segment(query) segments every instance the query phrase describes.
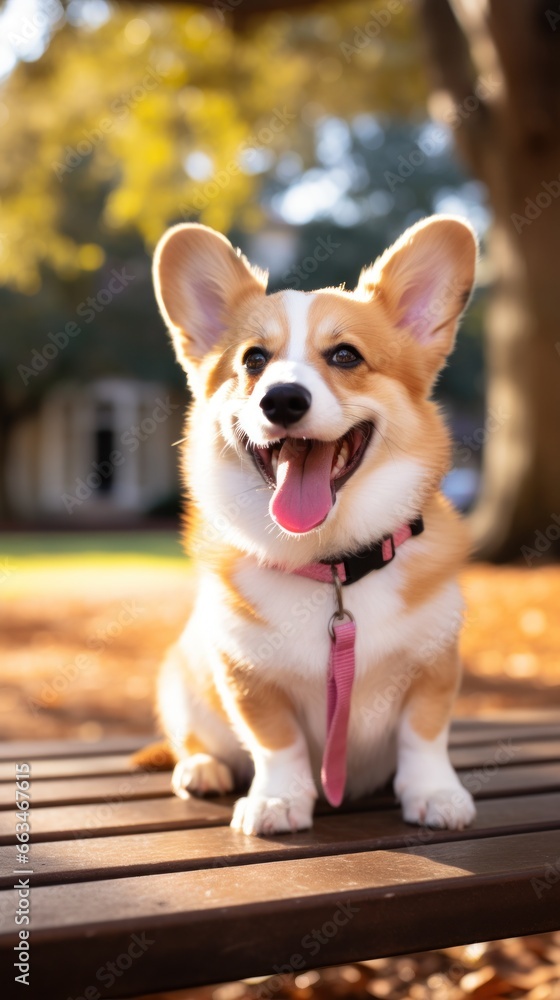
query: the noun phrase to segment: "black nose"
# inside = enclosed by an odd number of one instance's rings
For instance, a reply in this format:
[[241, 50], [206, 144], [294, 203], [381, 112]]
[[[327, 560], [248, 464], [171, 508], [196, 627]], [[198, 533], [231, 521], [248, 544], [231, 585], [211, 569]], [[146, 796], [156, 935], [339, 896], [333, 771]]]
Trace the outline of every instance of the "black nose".
[[310, 392], [301, 385], [293, 384], [279, 384], [271, 387], [260, 401], [260, 405], [265, 415], [271, 423], [278, 424], [286, 427], [300, 420], [310, 407], [312, 398]]

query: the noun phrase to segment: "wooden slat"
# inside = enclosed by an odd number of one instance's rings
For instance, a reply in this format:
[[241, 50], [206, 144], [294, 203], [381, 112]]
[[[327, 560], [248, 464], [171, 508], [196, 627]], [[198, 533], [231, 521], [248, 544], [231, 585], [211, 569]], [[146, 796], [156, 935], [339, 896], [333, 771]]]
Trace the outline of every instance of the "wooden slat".
[[560, 790], [560, 762], [539, 764], [513, 765], [506, 767], [471, 769], [464, 771], [459, 769], [459, 776], [466, 786], [477, 799]]
[[478, 744], [450, 748], [450, 757], [453, 764], [456, 768], [469, 768], [498, 765], [507, 766], [536, 762], [560, 761], [560, 734], [556, 740], [545, 740], [535, 741], [520, 739], [514, 736]]
[[[188, 828], [192, 826], [204, 826], [226, 824], [230, 822], [232, 806], [228, 800], [218, 799], [191, 799], [184, 801], [174, 797], [131, 801], [113, 801], [84, 805], [39, 808], [32, 812], [32, 842], [67, 840], [71, 838], [87, 838], [128, 833], [132, 829], [139, 832]], [[14, 812], [0, 812], [0, 845], [15, 843], [15, 821]]]
[[30, 761], [48, 758], [61, 757], [97, 756], [106, 754], [125, 753], [130, 753], [154, 739], [154, 736], [130, 735], [108, 737], [99, 741], [91, 742], [68, 740], [23, 741], [0, 743], [0, 761]]
[[[560, 793], [480, 802], [474, 825], [463, 831], [431, 830], [413, 827], [404, 823], [398, 810], [380, 811], [368, 814], [337, 814], [316, 819], [312, 831], [266, 838], [246, 838], [226, 827], [216, 827], [144, 834], [126, 834], [122, 836], [57, 842], [55, 847], [49, 843], [34, 843], [32, 849], [33, 885], [125, 877], [161, 872], [193, 870], [203, 868], [250, 864], [266, 861], [313, 857], [381, 849], [393, 849], [447, 841], [560, 828]], [[11, 887], [13, 883], [14, 848], [0, 846], [0, 887]]]
[[[13, 779], [12, 762], [23, 760], [37, 762], [35, 769], [36, 777], [61, 777], [84, 773], [92, 774], [119, 773], [127, 770], [129, 754], [154, 739], [153, 735], [113, 736], [97, 742], [71, 741], [25, 741], [0, 743], [0, 781]], [[539, 723], [479, 719], [457, 719], [452, 723], [450, 743], [453, 748], [492, 744], [500, 740], [513, 739], [517, 742], [532, 743], [560, 740], [560, 717], [550, 722], [545, 714], [546, 721]]]
[[[101, 802], [79, 805], [43, 806], [32, 811], [32, 836], [34, 841], [61, 840], [124, 834], [132, 831], [168, 830], [189, 826], [223, 825], [229, 822], [234, 797], [228, 796], [205, 800], [192, 799], [185, 803], [171, 796], [166, 797], [164, 790], [170, 775], [166, 773], [157, 775], [138, 775], [143, 778], [156, 779], [160, 783], [162, 797], [156, 800], [147, 793], [136, 801], [126, 801], [123, 794], [104, 796]], [[526, 795], [560, 790], [560, 763], [541, 764], [498, 767], [494, 770], [472, 769], [458, 774], [478, 800], [489, 799], [503, 796]], [[370, 798], [344, 803], [341, 811], [345, 813], [363, 813], [375, 810], [392, 808], [395, 804], [395, 798], [389, 786]], [[0, 845], [14, 843], [14, 818], [11, 810], [0, 811]], [[324, 803], [318, 803], [317, 815], [331, 815], [332, 809]]]
[[[121, 801], [165, 797], [171, 794], [169, 773], [132, 772], [121, 776], [85, 777], [34, 781], [32, 776], [30, 795], [30, 801], [33, 809], [54, 805], [70, 805], [84, 803], [100, 803], [117, 800]], [[15, 806], [14, 786], [9, 783], [2, 783], [0, 787], [0, 810], [14, 810]]]
[[[455, 766], [464, 768], [479, 767], [497, 761], [501, 766], [532, 761], [538, 762], [560, 760], [560, 733], [556, 740], [548, 739], [531, 740], [510, 735], [506, 737], [468, 745], [456, 745], [451, 747], [451, 759]], [[32, 777], [36, 780], [84, 776], [99, 777], [106, 775], [121, 775], [130, 773], [130, 753], [63, 758], [44, 758], [32, 761]], [[2, 783], [14, 783], [14, 762], [0, 762], [0, 801], [2, 794]]]
[[[536, 833], [462, 841], [394, 851], [380, 851], [167, 874], [39, 887], [33, 891], [33, 972], [43, 1000], [60, 999], [61, 984], [53, 969], [64, 969], [64, 996], [82, 995], [86, 986], [96, 983], [97, 970], [129, 951], [136, 933], [136, 958], [112, 987], [111, 996], [119, 997], [269, 973], [282, 966], [292, 969], [351, 961], [490, 939], [498, 932], [505, 937], [560, 929], [560, 882], [538, 896], [530, 879], [541, 878], [547, 864], [557, 864], [559, 850], [558, 831]], [[15, 928], [1, 934], [5, 982], [12, 969]], [[2, 894], [15, 909], [15, 893], [6, 889]]]
[[[74, 740], [56, 740], [0, 742], [0, 762], [39, 760], [50, 758], [68, 758], [128, 754], [156, 738], [153, 734], [110, 736], [99, 741], [89, 742]], [[534, 714], [534, 721], [515, 720], [502, 716], [492, 719], [471, 719], [461, 718], [453, 720], [451, 731], [451, 746], [475, 745], [479, 742], [486, 743], [514, 736], [518, 739], [536, 741], [560, 738], [560, 717], [544, 712]]]
[[[130, 772], [131, 768], [130, 763], [131, 757], [130, 753], [99, 755], [63, 758], [51, 757], [31, 761], [32, 775], [33, 779], [50, 779], [83, 776], [96, 776], [125, 774]], [[0, 762], [0, 783], [14, 783], [15, 761], [5, 762]]]
[[502, 726], [523, 725], [537, 727], [542, 724], [552, 723], [556, 724], [560, 723], [560, 709], [550, 709], [536, 708], [524, 710], [506, 710], [494, 715], [470, 716], [456, 716], [453, 720], [453, 724], [456, 728], [461, 730], [490, 727], [498, 725]]
[[[560, 790], [560, 762], [541, 763], [500, 766], [490, 758], [485, 758], [486, 766], [458, 769], [458, 776], [477, 800], [489, 799], [503, 796], [526, 795]], [[341, 808], [345, 811], [362, 812], [377, 808], [391, 808], [395, 801], [390, 783], [386, 788], [382, 789], [373, 796], [352, 802], [345, 802]], [[323, 813], [332, 811], [325, 803], [318, 803], [316, 810]]]
[[500, 720], [458, 719], [452, 723], [450, 735], [450, 746], [475, 746], [479, 743], [491, 742], [502, 739], [506, 740], [511, 737], [517, 740], [536, 742], [552, 739], [558, 739], [560, 735], [560, 716], [556, 719], [550, 719], [547, 713], [543, 713], [544, 717], [542, 721], [527, 722]]
[[[132, 752], [155, 738], [153, 734], [137, 735], [109, 736], [99, 741], [89, 742], [82, 740], [20, 740], [0, 744], [0, 761], [39, 760], [56, 757], [88, 757]], [[534, 712], [534, 720], [528, 721], [503, 718], [491, 719], [454, 719], [451, 726], [451, 743], [457, 745], [467, 745], [476, 741], [487, 742], [516, 735], [518, 739], [536, 740], [557, 738], [560, 733], [560, 714], [543, 713]]]

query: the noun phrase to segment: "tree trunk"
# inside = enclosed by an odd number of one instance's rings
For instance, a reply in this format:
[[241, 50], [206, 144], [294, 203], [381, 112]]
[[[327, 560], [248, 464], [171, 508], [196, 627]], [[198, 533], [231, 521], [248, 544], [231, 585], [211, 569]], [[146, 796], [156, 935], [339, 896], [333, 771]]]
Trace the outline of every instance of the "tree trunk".
[[434, 72], [435, 99], [444, 90], [454, 103], [452, 122], [461, 121], [455, 132], [458, 147], [471, 171], [486, 184], [494, 217], [488, 240], [493, 289], [486, 319], [487, 397], [488, 419], [481, 494], [470, 519], [476, 553], [483, 557], [498, 559], [524, 557], [530, 565], [544, 553], [560, 553], [560, 519], [560, 16], [554, 17], [553, 4], [537, 0], [419, 0]]

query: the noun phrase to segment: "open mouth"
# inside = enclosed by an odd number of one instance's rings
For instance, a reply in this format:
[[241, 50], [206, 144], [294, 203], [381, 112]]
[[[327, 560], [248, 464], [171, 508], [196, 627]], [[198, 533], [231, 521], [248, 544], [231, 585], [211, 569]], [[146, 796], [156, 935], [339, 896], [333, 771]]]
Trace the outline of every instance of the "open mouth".
[[350, 429], [342, 438], [332, 442], [311, 439], [286, 437], [262, 447], [246, 445], [266, 483], [274, 490], [269, 509], [272, 517], [282, 528], [293, 533], [305, 533], [322, 524], [336, 501], [336, 491], [349, 479], [359, 466], [373, 432], [373, 424], [362, 423]]

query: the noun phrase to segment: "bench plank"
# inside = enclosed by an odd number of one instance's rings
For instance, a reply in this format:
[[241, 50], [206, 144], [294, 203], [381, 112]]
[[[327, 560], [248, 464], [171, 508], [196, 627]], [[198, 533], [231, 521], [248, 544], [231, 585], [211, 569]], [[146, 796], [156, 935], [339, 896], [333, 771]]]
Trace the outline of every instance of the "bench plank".
[[[99, 741], [88, 742], [77, 740], [53, 740], [0, 742], [0, 762], [25, 761], [58, 758], [58, 759], [107, 756], [131, 753], [159, 737], [149, 734], [111, 736]], [[519, 740], [536, 741], [559, 738], [560, 732], [560, 714], [551, 718], [545, 712], [543, 720], [539, 721], [539, 713], [535, 713], [535, 722], [503, 719], [473, 719], [459, 718], [452, 721], [450, 740], [452, 746], [475, 745], [513, 737]]]
[[533, 741], [513, 736], [475, 745], [450, 747], [450, 758], [455, 768], [461, 769], [479, 767], [496, 763], [501, 767], [536, 762], [560, 761], [560, 733], [557, 739]]
[[[497, 928], [504, 937], [557, 929], [560, 909], [560, 882], [539, 896], [530, 880], [541, 878], [546, 865], [558, 862], [558, 830], [430, 845], [424, 847], [295, 860], [112, 880], [37, 887], [33, 895], [33, 970], [44, 1000], [60, 998], [60, 983], [52, 977], [52, 968], [64, 968], [64, 995], [79, 995], [96, 981], [97, 970], [135, 946], [135, 958], [110, 995], [123, 996], [265, 974], [283, 965], [285, 971], [404, 953], [494, 938]], [[11, 970], [14, 929], [0, 935], [6, 972]], [[6, 889], [1, 896], [16, 895]]]
[[[125, 790], [113, 795], [107, 794], [100, 800], [77, 805], [41, 806], [33, 810], [32, 825], [32, 837], [34, 842], [95, 837], [129, 833], [132, 827], [142, 832], [177, 829], [192, 826], [224, 825], [229, 823], [235, 795], [208, 799], [191, 799], [186, 802], [164, 792], [168, 773], [151, 775], [141, 774], [137, 778], [158, 779], [159, 790], [156, 802], [149, 792], [150, 782], [146, 783], [147, 793], [136, 800], [127, 796]], [[502, 767], [488, 771], [472, 769], [458, 774], [478, 800], [549, 792], [560, 790], [560, 762]], [[393, 808], [396, 800], [389, 787], [369, 798], [343, 804], [342, 812], [364, 814], [372, 810]], [[0, 845], [14, 843], [14, 821], [12, 809], [0, 811]], [[330, 814], [333, 810], [325, 803], [318, 803], [317, 814]]]
[[[451, 746], [450, 756], [455, 767], [464, 768], [479, 767], [496, 761], [500, 766], [507, 766], [514, 763], [542, 762], [560, 760], [560, 733], [556, 732], [557, 739], [532, 739], [510, 735], [474, 744]], [[97, 777], [130, 773], [130, 753], [64, 758], [60, 757], [32, 759], [32, 775], [35, 780], [70, 778], [81, 776]], [[0, 798], [2, 794], [2, 783], [14, 783], [14, 762], [0, 762]]]
[[[32, 772], [31, 796], [30, 801], [34, 809], [48, 806], [103, 802], [116, 800], [123, 801], [170, 796], [170, 773], [131, 772], [118, 776], [110, 775], [102, 777], [76, 777], [64, 779], [42, 780], [34, 781]], [[14, 810], [14, 788], [12, 784], [0, 784], [0, 810]]]
[[[63, 758], [65, 757], [50, 757], [30, 760], [34, 780], [53, 779], [81, 776], [101, 776], [113, 774], [126, 774], [130, 772], [130, 753]], [[15, 761], [0, 761], [0, 783], [14, 782]]]
[[[232, 807], [228, 800], [190, 798], [187, 802], [172, 796], [156, 800], [146, 799], [127, 801], [113, 801], [75, 806], [45, 807], [32, 811], [32, 842], [67, 840], [74, 838], [89, 838], [129, 832], [131, 828], [141, 832], [227, 824], [230, 820]], [[15, 840], [14, 826], [15, 822], [13, 812], [1, 812], [0, 817], [0, 844], [13, 844]]]
[[[497, 740], [465, 746], [452, 746], [450, 754], [453, 765], [462, 769], [491, 766], [496, 763], [501, 767], [536, 762], [560, 761], [560, 735], [556, 740], [544, 739], [535, 741], [511, 735]], [[139, 773], [131, 770], [130, 753], [68, 758], [53, 757], [30, 761], [35, 790], [39, 787], [36, 782], [54, 781], [64, 778], [97, 778]], [[14, 784], [14, 764], [10, 762], [0, 763], [0, 809], [8, 799], [9, 793], [5, 786]], [[66, 801], [66, 785], [72, 788], [72, 783], [60, 782], [60, 788], [65, 790], [59, 802]], [[48, 801], [56, 801], [56, 797], [47, 791]], [[71, 801], [89, 801], [81, 795], [79, 800], [73, 797]]]
[[532, 712], [524, 713], [522, 717], [508, 713], [501, 714], [496, 717], [481, 718], [473, 717], [460, 717], [453, 719], [451, 727], [451, 739], [458, 744], [467, 743], [477, 744], [477, 742], [510, 737], [514, 735], [519, 738], [536, 740], [541, 739], [555, 738], [560, 730], [560, 712], [556, 711], [549, 712], [539, 709]]
[[[78, 747], [77, 751], [63, 756], [55, 752], [64, 744], [41, 742], [39, 751], [25, 755], [12, 754], [8, 760], [3, 755], [7, 749], [21, 744], [0, 744], [0, 782], [13, 782], [15, 760], [24, 760], [31, 762], [34, 779], [60, 778], [84, 776], [91, 777], [100, 777], [106, 774], [127, 774], [130, 770], [130, 757], [132, 752], [149, 740], [141, 741], [136, 736], [117, 741], [129, 745], [122, 753], [110, 752], [114, 747], [115, 739], [105, 744], [67, 744], [66, 747]], [[525, 726], [488, 726], [483, 730], [469, 729], [464, 732], [453, 729], [450, 736], [451, 758], [455, 767], [478, 767], [493, 760], [503, 743], [512, 747], [511, 759], [503, 762], [506, 766], [510, 762], [525, 763], [531, 761], [560, 760], [560, 721], [558, 725], [543, 726], [540, 730]], [[46, 748], [53, 747], [52, 754], [46, 755]]]
[[153, 735], [124, 735], [108, 737], [100, 741], [88, 742], [76, 740], [64, 740], [16, 741], [4, 743], [0, 743], [0, 761], [12, 761], [16, 762], [29, 761], [47, 758], [71, 758], [83, 756], [92, 756], [111, 755], [117, 753], [131, 753], [153, 740]]
[[[312, 831], [269, 838], [246, 838], [223, 826], [144, 834], [125, 834], [121, 836], [57, 842], [55, 850], [49, 842], [32, 844], [33, 885], [123, 877], [153, 873], [248, 864], [266, 861], [344, 854], [368, 850], [389, 849], [479, 837], [558, 828], [560, 824], [560, 793], [484, 801], [479, 803], [476, 821], [470, 828], [460, 831], [422, 829], [404, 823], [399, 810], [382, 810], [368, 814], [337, 814], [317, 818]], [[11, 887], [13, 883], [14, 851], [11, 847], [0, 847], [0, 887]]]

